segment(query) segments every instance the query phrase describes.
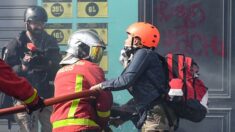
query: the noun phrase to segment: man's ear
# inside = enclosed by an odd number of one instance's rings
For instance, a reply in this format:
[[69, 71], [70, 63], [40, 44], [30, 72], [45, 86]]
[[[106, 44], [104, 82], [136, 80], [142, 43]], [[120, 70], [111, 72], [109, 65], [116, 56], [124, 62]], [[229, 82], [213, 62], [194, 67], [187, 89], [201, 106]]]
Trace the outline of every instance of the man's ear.
[[133, 44], [140, 48], [142, 48], [143, 45], [141, 43], [141, 39], [137, 37], [133, 39], [135, 40], [134, 41]]
[[133, 44], [137, 45], [135, 44], [139, 45], [137, 44], [141, 42], [140, 38], [136, 37], [135, 36]]
[[135, 37], [134, 40], [133, 44], [134, 43], [136, 45], [142, 44], [141, 43], [141, 39], [139, 37]]
[[135, 45], [139, 43], [139, 40], [138, 39], [134, 39], [133, 44]]

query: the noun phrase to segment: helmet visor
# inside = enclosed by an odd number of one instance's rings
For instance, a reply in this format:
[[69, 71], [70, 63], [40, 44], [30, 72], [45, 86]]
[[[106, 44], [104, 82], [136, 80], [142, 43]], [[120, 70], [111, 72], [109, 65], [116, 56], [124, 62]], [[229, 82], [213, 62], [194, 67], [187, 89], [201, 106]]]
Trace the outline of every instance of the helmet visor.
[[92, 46], [90, 50], [90, 57], [92, 61], [92, 62], [97, 63], [99, 63], [101, 60], [103, 56], [104, 51], [104, 47], [100, 46]]

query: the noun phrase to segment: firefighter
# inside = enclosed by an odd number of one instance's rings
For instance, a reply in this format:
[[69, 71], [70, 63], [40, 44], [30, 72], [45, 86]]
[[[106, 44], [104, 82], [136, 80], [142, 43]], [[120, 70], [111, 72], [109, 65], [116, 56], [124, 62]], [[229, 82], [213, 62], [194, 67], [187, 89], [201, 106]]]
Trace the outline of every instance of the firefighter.
[[[89, 90], [90, 87], [101, 82], [105, 80], [103, 70], [97, 65], [100, 61], [103, 55], [103, 50], [105, 49], [105, 45], [98, 35], [90, 30], [79, 30], [71, 35], [68, 41], [68, 47], [66, 55], [60, 63], [63, 67], [58, 71], [55, 80], [55, 91], [54, 95], [55, 97], [71, 93]], [[78, 99], [54, 105], [53, 108], [53, 112], [51, 118], [51, 122], [53, 126], [53, 132], [96, 132], [106, 128], [109, 119], [110, 111], [112, 104], [112, 96], [111, 92], [101, 91], [99, 95], [96, 99], [93, 97]]]
[[160, 34], [158, 29], [155, 26], [148, 23], [141, 22], [137, 22], [129, 26], [127, 30], [128, 37], [125, 41], [125, 45], [124, 52], [122, 50], [122, 55], [124, 55], [120, 59], [124, 65], [125, 69], [120, 76], [115, 79], [105, 81], [99, 84], [95, 85], [90, 88], [92, 90], [101, 90], [110, 91], [128, 89], [129, 93], [133, 96], [132, 104], [135, 104], [135, 108], [140, 118], [135, 122], [136, 127], [140, 129], [144, 132], [155, 131], [159, 132], [166, 131], [173, 131], [173, 126], [170, 122], [166, 116], [168, 115], [172, 115], [172, 112], [165, 113], [163, 105], [160, 97], [166, 93], [166, 78], [162, 64], [159, 58], [158, 54], [155, 50], [158, 46], [160, 38]]
[[[28, 79], [32, 86], [36, 88], [39, 94], [44, 98], [48, 98], [53, 97], [54, 89], [53, 82], [55, 75], [59, 68], [59, 63], [61, 59], [61, 55], [59, 53], [59, 47], [55, 39], [46, 33], [44, 29], [46, 23], [48, 18], [46, 11], [42, 7], [38, 6], [31, 6], [26, 9], [24, 15], [24, 19], [26, 30], [23, 30], [19, 35], [19, 36], [11, 40], [7, 45], [4, 51], [4, 61], [10, 65], [18, 75], [22, 76]], [[25, 113], [16, 113], [16, 120], [20, 127], [20, 132], [38, 132], [38, 121], [41, 123], [41, 132], [49, 132], [53, 129], [50, 123], [50, 116], [53, 108], [49, 106], [40, 111], [35, 112], [30, 116]], [[34, 49], [30, 49], [29, 44], [36, 46]], [[17, 101], [16, 106], [22, 102]]]
[[28, 81], [24, 78], [20, 77], [17, 76], [13, 71], [4, 61], [0, 59], [0, 75], [1, 73], [0, 80], [0, 90], [10, 96], [12, 96], [24, 102], [26, 105], [29, 111], [27, 112], [31, 113], [31, 112], [44, 107], [44, 105], [43, 100], [39, 97], [36, 89], [32, 88]]

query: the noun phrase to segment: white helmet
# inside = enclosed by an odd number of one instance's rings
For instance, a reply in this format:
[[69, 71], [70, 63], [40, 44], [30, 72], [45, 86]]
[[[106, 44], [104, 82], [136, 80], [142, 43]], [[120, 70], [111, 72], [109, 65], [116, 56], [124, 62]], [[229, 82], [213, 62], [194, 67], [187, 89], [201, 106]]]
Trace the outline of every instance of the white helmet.
[[95, 63], [99, 63], [103, 55], [103, 52], [105, 48], [105, 45], [102, 39], [94, 32], [90, 30], [79, 30], [77, 31], [71, 35], [68, 41], [68, 45], [67, 54], [60, 63], [60, 64], [64, 65], [69, 64], [73, 64], [79, 60], [84, 59], [88, 60]]

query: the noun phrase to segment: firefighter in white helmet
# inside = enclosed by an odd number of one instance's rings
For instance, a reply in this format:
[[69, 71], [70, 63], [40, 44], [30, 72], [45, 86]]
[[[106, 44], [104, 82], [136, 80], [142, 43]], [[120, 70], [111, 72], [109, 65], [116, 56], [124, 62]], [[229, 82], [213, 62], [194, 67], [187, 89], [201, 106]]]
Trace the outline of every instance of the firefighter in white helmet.
[[[63, 67], [58, 71], [55, 80], [55, 90], [54, 97], [60, 96], [66, 94], [79, 92], [89, 90], [90, 87], [101, 82], [105, 79], [103, 71], [98, 65], [101, 60], [105, 46], [101, 38], [95, 33], [90, 30], [79, 30], [72, 34], [69, 39], [68, 44], [67, 54], [60, 63]], [[96, 99], [88, 97], [88, 98], [77, 99], [57, 104], [53, 106], [53, 112], [51, 118], [51, 122], [53, 126], [53, 132], [73, 132], [77, 131], [86, 132], [95, 132], [100, 131], [107, 128], [110, 112], [112, 104], [112, 96], [111, 92], [101, 91], [99, 95]]]

